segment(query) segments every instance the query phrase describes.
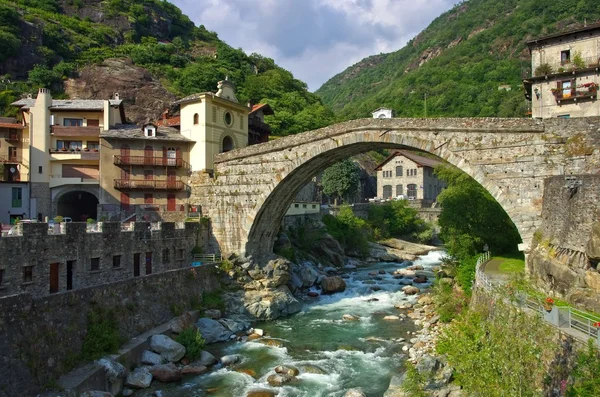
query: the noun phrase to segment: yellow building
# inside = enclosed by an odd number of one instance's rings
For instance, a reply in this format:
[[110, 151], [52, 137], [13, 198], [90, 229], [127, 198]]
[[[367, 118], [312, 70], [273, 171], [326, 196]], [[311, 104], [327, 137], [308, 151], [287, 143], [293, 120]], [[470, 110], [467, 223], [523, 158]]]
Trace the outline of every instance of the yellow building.
[[536, 118], [569, 117], [581, 117], [600, 116], [600, 105], [597, 100], [598, 87], [600, 83], [599, 71], [600, 61], [600, 24], [596, 24], [562, 33], [550, 35], [532, 40], [527, 43], [531, 56], [532, 76], [524, 80], [526, 96], [532, 103], [532, 117]]
[[23, 135], [29, 137], [27, 142], [23, 141], [23, 164], [29, 164], [27, 179], [30, 183], [30, 216], [41, 220], [59, 215], [78, 221], [97, 217], [97, 206], [100, 197], [99, 168], [99, 136], [101, 130], [108, 129], [123, 122], [125, 118], [122, 102], [117, 93], [112, 100], [53, 100], [49, 90], [42, 88], [35, 99], [31, 96], [12, 103], [19, 108], [24, 130]]

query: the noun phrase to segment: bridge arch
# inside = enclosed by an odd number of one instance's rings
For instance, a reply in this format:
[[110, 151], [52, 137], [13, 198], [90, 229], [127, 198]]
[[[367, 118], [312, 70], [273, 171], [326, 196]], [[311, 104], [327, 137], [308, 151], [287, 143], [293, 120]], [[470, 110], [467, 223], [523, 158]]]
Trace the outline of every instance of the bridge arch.
[[[212, 203], [207, 205], [213, 224], [213, 232], [223, 252], [234, 252], [258, 256], [272, 252], [272, 246], [283, 217], [295, 195], [317, 172], [344, 158], [375, 149], [416, 149], [436, 155], [464, 171], [489, 191], [507, 213], [519, 231], [525, 247], [529, 246], [533, 233], [540, 223], [543, 192], [543, 179], [548, 176], [564, 173], [564, 166], [570, 164], [566, 157], [549, 164], [548, 159], [557, 154], [556, 142], [566, 139], [564, 135], [573, 135], [578, 130], [562, 127], [563, 121], [552, 121], [550, 128], [543, 121], [528, 119], [362, 119], [338, 124], [318, 130], [278, 139], [270, 142], [218, 155], [215, 159], [216, 178]], [[581, 169], [594, 164], [595, 160], [590, 159], [574, 165]], [[589, 127], [579, 125], [580, 131]]]

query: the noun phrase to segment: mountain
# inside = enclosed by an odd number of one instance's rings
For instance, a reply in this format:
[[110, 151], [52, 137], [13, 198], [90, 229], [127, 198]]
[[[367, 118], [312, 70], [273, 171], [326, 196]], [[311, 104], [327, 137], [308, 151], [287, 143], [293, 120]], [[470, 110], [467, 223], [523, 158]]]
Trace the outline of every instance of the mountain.
[[217, 82], [227, 77], [237, 85], [240, 102], [269, 103], [275, 111], [275, 115], [266, 117], [275, 135], [284, 135], [317, 128], [330, 124], [333, 120], [333, 114], [316, 95], [309, 92], [305, 83], [294, 78], [290, 72], [276, 65], [273, 60], [257, 54], [246, 55], [241, 49], [234, 49], [202, 26], [197, 26], [174, 5], [165, 0], [0, 0], [0, 115], [10, 115], [16, 111], [8, 105], [24, 93], [35, 91], [41, 86], [51, 88], [55, 97], [75, 97], [83, 99], [105, 99], [117, 91], [125, 101], [131, 121], [138, 122], [159, 117], [163, 110], [173, 99], [194, 93], [215, 90]]
[[536, 37], [582, 26], [600, 19], [600, 6], [593, 0], [470, 0], [460, 3], [434, 20], [428, 27], [399, 51], [371, 56], [350, 67], [328, 81], [316, 91], [326, 104], [331, 106], [339, 121], [370, 116], [370, 112], [379, 107], [391, 107], [397, 117], [474, 117], [479, 116], [524, 117], [529, 107], [524, 98], [521, 81], [525, 73], [529, 73], [530, 61], [526, 41]]

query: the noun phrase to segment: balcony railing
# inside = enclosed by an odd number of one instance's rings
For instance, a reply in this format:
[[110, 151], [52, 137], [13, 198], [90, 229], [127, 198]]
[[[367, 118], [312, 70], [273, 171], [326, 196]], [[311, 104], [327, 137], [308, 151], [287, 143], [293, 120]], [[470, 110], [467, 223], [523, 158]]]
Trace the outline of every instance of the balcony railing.
[[114, 182], [114, 186], [116, 189], [129, 190], [169, 190], [173, 191], [184, 190], [185, 185], [182, 181], [160, 180], [128, 179], [115, 179]]
[[51, 126], [51, 133], [55, 136], [73, 137], [74, 136], [87, 136], [98, 137], [100, 133], [100, 127], [94, 126], [95, 127], [71, 126]]
[[96, 151], [90, 150], [87, 151], [83, 150], [73, 150], [53, 149], [49, 149], [50, 154], [59, 155], [75, 155], [75, 157], [71, 156], [56, 156], [51, 159], [58, 160], [63, 160], [67, 159], [69, 160], [73, 159], [90, 160], [99, 160], [100, 155], [97, 149]]
[[181, 158], [153, 157], [139, 156], [130, 156], [114, 155], [114, 165], [129, 165], [152, 166], [159, 166], [183, 168], [190, 169], [190, 164], [185, 161]]
[[253, 118], [249, 118], [248, 121], [248, 126], [261, 131], [269, 133], [271, 132], [271, 128], [270, 125]]
[[581, 57], [576, 64], [575, 60], [563, 61], [559, 60], [551, 62], [543, 62], [534, 69], [533, 73], [533, 77], [565, 73], [571, 73], [580, 70], [598, 68], [600, 65], [600, 57]]
[[593, 99], [597, 96], [597, 91], [581, 90], [574, 91], [576, 92], [571, 91], [571, 93], [566, 95], [561, 91], [558, 91], [554, 93], [555, 98], [557, 102], [570, 102], [568, 101], [577, 102], [578, 100]]
[[11, 132], [6, 139], [8, 141], [19, 141], [19, 137], [17, 133], [15, 132], [16, 133]]
[[0, 163], [10, 163], [21, 164], [22, 162], [22, 157], [20, 156], [4, 155], [0, 155]]

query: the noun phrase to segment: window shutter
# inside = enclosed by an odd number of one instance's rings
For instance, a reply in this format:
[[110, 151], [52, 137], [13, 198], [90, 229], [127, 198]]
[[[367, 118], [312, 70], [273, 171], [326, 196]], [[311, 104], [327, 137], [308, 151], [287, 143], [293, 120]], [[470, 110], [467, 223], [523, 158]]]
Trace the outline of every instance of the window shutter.
[[575, 79], [571, 79], [571, 95], [574, 96], [576, 95], [576, 83]]

